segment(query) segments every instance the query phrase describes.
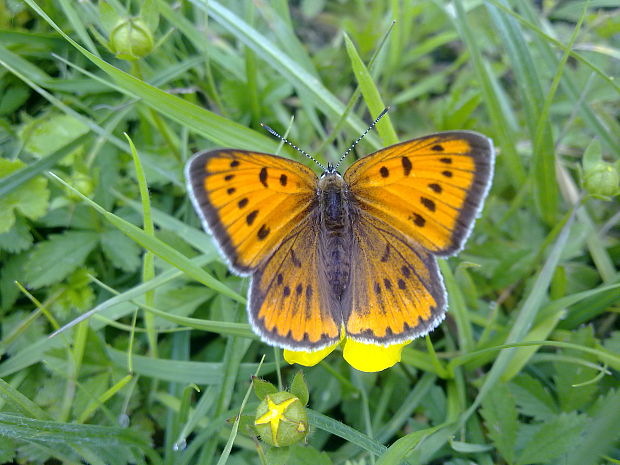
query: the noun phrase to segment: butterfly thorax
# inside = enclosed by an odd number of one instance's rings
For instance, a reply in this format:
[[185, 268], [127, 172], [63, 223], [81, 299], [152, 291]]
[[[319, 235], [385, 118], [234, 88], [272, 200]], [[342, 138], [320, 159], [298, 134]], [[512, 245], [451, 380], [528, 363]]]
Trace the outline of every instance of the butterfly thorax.
[[319, 180], [318, 187], [318, 191], [321, 219], [322, 226], [328, 231], [339, 234], [346, 228], [348, 217], [347, 213], [348, 201], [348, 191], [346, 183], [338, 173], [334, 172], [328, 172]]
[[321, 178], [318, 185], [320, 233], [320, 253], [326, 274], [327, 282], [331, 288], [333, 297], [339, 300], [343, 299], [349, 286], [350, 278], [352, 235], [350, 206], [348, 185], [337, 172], [327, 172]]

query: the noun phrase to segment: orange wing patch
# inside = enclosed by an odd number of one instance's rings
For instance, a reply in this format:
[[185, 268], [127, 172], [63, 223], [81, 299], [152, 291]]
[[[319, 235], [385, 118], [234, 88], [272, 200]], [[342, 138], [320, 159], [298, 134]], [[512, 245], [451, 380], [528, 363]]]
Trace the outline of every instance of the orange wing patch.
[[366, 214], [362, 213], [354, 231], [354, 239], [352, 267], [351, 311], [345, 323], [347, 336], [360, 341], [384, 344], [391, 344], [412, 339], [428, 333], [444, 319], [446, 295], [435, 259], [429, 252], [407, 240], [401, 233]]
[[459, 251], [467, 237], [487, 191], [493, 167], [493, 149], [490, 140], [476, 133], [455, 131], [435, 134], [388, 147], [359, 160], [346, 171], [345, 177], [360, 208], [392, 226], [433, 253], [439, 255], [449, 255]]
[[249, 313], [252, 326], [264, 339], [276, 345], [292, 349], [319, 349], [335, 343], [339, 340], [341, 322], [338, 315], [331, 312], [327, 294], [329, 287], [325, 281], [325, 275], [319, 272], [318, 259], [318, 231], [315, 218], [313, 214], [294, 229], [268, 260], [258, 268], [253, 276], [249, 301]]
[[307, 216], [315, 195], [317, 177], [309, 168], [297, 162], [272, 155], [229, 149], [201, 153], [188, 162], [187, 177], [195, 208], [201, 215], [205, 228], [211, 231], [234, 270], [240, 273], [250, 273], [270, 256], [286, 235]]

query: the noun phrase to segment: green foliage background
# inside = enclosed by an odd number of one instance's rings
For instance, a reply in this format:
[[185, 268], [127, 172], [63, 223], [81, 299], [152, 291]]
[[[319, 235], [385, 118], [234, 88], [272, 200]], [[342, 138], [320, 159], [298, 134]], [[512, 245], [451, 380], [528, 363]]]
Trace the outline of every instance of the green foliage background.
[[[38, 463], [371, 464], [429, 463], [584, 464], [620, 463], [619, 208], [613, 185], [602, 199], [583, 192], [584, 152], [617, 173], [620, 144], [620, 30], [620, 10], [616, 0], [567, 1], [454, 0], [219, 1], [75, 2], [68, 0], [0, 0], [0, 16], [0, 462]], [[494, 138], [498, 153], [494, 184], [466, 250], [441, 264], [451, 301], [448, 319], [428, 338], [406, 347], [401, 364], [375, 375], [353, 371], [336, 352], [315, 368], [304, 369], [310, 393], [308, 443], [277, 450], [259, 442], [244, 421], [233, 423], [240, 410], [252, 415], [259, 401], [255, 396], [243, 402], [262, 355], [266, 356], [258, 374], [281, 386], [290, 384], [296, 369], [283, 363], [280, 351], [259, 342], [247, 324], [243, 303], [248, 281], [232, 276], [200, 226], [185, 193], [183, 164], [195, 151], [225, 146], [296, 155], [265, 134], [258, 124], [264, 121], [322, 160], [334, 160], [387, 103], [391, 113], [358, 147], [359, 157], [390, 143], [440, 130], [473, 129]], [[154, 48], [148, 56], [131, 62], [117, 58], [106, 45], [118, 17], [138, 16], [152, 31]], [[78, 324], [51, 338], [53, 332], [71, 321]]]

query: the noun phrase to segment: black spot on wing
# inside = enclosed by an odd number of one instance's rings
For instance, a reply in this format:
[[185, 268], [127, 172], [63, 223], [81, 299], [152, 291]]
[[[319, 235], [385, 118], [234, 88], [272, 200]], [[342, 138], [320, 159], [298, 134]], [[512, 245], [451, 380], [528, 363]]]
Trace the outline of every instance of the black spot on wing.
[[412, 164], [409, 158], [405, 156], [401, 157], [401, 161], [403, 168], [403, 172], [405, 176], [409, 175], [412, 169]]
[[442, 186], [436, 183], [431, 183], [427, 185], [429, 186], [428, 187], [436, 193], [441, 193], [442, 191]]
[[259, 179], [261, 183], [264, 187], [268, 187], [267, 180], [268, 173], [266, 167], [262, 167], [259, 174]]
[[421, 196], [420, 201], [429, 211], [434, 212], [436, 209], [436, 205], [434, 201], [430, 199], [423, 197], [422, 198]]
[[270, 232], [270, 228], [263, 224], [260, 228], [258, 232], [257, 231], [257, 236], [259, 240], [263, 240], [268, 236]]
[[246, 216], [246, 222], [249, 226], [252, 225], [255, 220], [258, 213], [258, 210], [254, 210]]

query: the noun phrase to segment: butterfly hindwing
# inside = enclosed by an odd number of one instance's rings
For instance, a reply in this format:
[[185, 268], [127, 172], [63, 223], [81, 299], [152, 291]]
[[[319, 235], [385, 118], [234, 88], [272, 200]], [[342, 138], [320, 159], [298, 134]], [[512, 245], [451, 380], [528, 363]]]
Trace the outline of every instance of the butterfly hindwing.
[[325, 275], [320, 272], [319, 257], [319, 234], [314, 211], [286, 237], [270, 258], [259, 267], [253, 275], [249, 300], [250, 321], [257, 332], [266, 340], [276, 345], [294, 349], [319, 349], [339, 341], [341, 321], [337, 312], [332, 311], [336, 306], [330, 304], [327, 291], [329, 287], [325, 280]]
[[230, 149], [199, 153], [188, 163], [186, 174], [193, 203], [202, 218], [205, 228], [211, 231], [221, 249], [236, 272], [246, 274], [251, 272], [274, 251], [291, 229], [302, 222], [307, 215], [314, 198], [317, 180], [316, 175], [307, 167], [297, 162], [273, 155]]
[[434, 254], [442, 256], [450, 255], [460, 250], [468, 235], [488, 189], [493, 167], [493, 147], [490, 139], [477, 133], [465, 131], [450, 131], [431, 135], [387, 147], [359, 160], [345, 172], [345, 179], [349, 185], [355, 201], [361, 209], [395, 228]]
[[394, 228], [367, 214], [361, 212], [354, 227], [351, 279], [351, 311], [346, 321], [345, 328], [348, 337], [365, 342], [388, 344], [409, 340], [427, 333], [437, 326], [444, 318], [446, 299], [444, 287], [435, 257], [422, 247], [410, 241]]

